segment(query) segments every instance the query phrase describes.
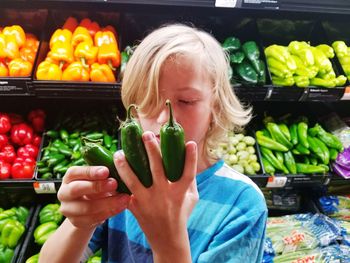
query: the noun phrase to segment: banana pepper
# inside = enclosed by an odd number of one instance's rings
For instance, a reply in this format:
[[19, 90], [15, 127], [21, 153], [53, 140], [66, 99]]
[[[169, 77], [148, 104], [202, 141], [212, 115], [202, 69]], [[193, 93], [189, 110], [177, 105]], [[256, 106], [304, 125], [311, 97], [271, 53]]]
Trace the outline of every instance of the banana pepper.
[[19, 48], [23, 46], [25, 44], [26, 40], [26, 36], [24, 31], [22, 27], [18, 25], [12, 25], [14, 26], [9, 26], [4, 28], [2, 32], [5, 36], [9, 36], [14, 38]]
[[39, 80], [61, 80], [62, 76], [62, 72], [61, 68], [57, 65], [48, 61], [44, 61], [39, 64], [36, 74], [36, 78]]
[[115, 82], [116, 80], [113, 72], [109, 66], [105, 64], [102, 64], [94, 63], [91, 67], [90, 77], [91, 81], [96, 82]]
[[89, 72], [83, 65], [81, 62], [73, 62], [64, 70], [62, 76], [62, 80], [69, 81], [89, 81], [89, 76], [90, 78]]
[[97, 59], [98, 47], [93, 46], [91, 43], [87, 42], [80, 42], [75, 49], [74, 54], [75, 58], [82, 62], [82, 64], [86, 67], [88, 67], [88, 65], [92, 65], [96, 60]]
[[13, 60], [8, 64], [9, 72], [9, 76], [18, 77], [23, 77], [30, 76], [32, 69], [33, 66], [31, 62], [26, 61], [20, 58], [18, 58]]

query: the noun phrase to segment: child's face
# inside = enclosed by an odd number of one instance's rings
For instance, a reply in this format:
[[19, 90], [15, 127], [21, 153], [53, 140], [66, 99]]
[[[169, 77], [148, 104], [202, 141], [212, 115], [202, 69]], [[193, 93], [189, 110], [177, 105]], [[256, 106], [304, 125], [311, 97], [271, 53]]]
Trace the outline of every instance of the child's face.
[[185, 141], [193, 140], [198, 144], [199, 158], [201, 158], [203, 149], [203, 142], [211, 121], [212, 84], [205, 71], [200, 68], [198, 60], [193, 57], [186, 57], [182, 56], [175, 62], [169, 59], [163, 66], [161, 71], [159, 83], [159, 89], [161, 101], [164, 105], [161, 111], [157, 113], [155, 117], [146, 117], [139, 114], [139, 119], [144, 131], [148, 130], [154, 132], [158, 139], [161, 126], [168, 120], [169, 112], [165, 104], [165, 99], [170, 99], [172, 104], [174, 116], [177, 122], [181, 124], [185, 131]]

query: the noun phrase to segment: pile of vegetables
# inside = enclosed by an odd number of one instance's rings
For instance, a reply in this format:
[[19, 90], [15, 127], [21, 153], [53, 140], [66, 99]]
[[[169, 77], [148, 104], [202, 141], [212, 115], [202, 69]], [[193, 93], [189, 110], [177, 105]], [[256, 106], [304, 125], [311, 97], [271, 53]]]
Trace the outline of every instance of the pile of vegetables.
[[346, 179], [350, 178], [350, 147], [349, 147], [339, 154], [338, 155], [336, 159], [333, 163], [332, 165], [334, 172], [343, 177]]
[[25, 231], [25, 225], [27, 218], [29, 214], [29, 210], [22, 206], [17, 207], [13, 207], [9, 209], [5, 210], [0, 207], [0, 233], [1, 237], [0, 248], [0, 262], [8, 263], [12, 262], [12, 259], [14, 255], [14, 249], [18, 244]]
[[36, 74], [37, 80], [52, 80], [75, 81], [110, 82], [115, 82], [116, 69], [120, 66], [121, 60], [121, 55], [118, 47], [116, 30], [111, 25], [101, 28], [96, 21], [92, 21], [88, 18], [84, 18], [78, 23], [77, 19], [73, 17], [69, 17], [61, 28], [56, 30], [51, 36], [49, 44], [50, 49], [44, 61], [39, 64]]
[[33, 66], [38, 48], [39, 42], [36, 36], [30, 33], [25, 33], [24, 29], [19, 25], [13, 25], [11, 26], [6, 26], [3, 28], [0, 27], [0, 77], [27, 77], [31, 75]]
[[264, 62], [261, 58], [260, 51], [258, 46], [255, 41], [247, 41], [241, 45], [241, 41], [236, 37], [227, 37], [222, 44], [223, 49], [228, 53], [230, 60], [231, 67], [230, 70], [230, 78], [234, 83], [238, 82], [239, 83], [254, 85], [264, 85], [266, 81], [266, 70]]
[[346, 77], [342, 75], [336, 76], [335, 72], [332, 66], [330, 59], [334, 57], [334, 52], [333, 48], [325, 44], [321, 44], [315, 47], [304, 41], [291, 41], [288, 46], [283, 46], [274, 44], [266, 47], [265, 51], [268, 67], [271, 73], [273, 85], [282, 86], [291, 86], [296, 85], [297, 87], [320, 86], [318, 87], [332, 88], [338, 86], [343, 86], [346, 82]]
[[218, 147], [213, 151], [216, 156], [223, 159], [227, 164], [235, 170], [243, 174], [249, 175], [253, 175], [260, 171], [260, 165], [256, 154], [255, 145], [256, 142], [254, 138], [250, 136], [246, 136], [243, 134], [236, 134], [232, 132], [229, 132], [223, 143], [219, 143]]
[[33, 176], [36, 163], [36, 160], [41, 140], [41, 134], [44, 129], [46, 115], [44, 111], [40, 109], [29, 111], [26, 120], [20, 115], [13, 113], [0, 113], [0, 179], [7, 179], [11, 178], [16, 179], [31, 179]]
[[57, 121], [57, 126], [45, 132], [45, 144], [41, 151], [41, 156], [40, 161], [37, 162], [37, 178], [40, 179], [53, 179], [51, 178], [61, 179], [62, 177], [70, 166], [75, 166], [86, 165], [81, 152], [83, 144], [81, 139], [100, 141], [110, 152], [114, 153], [117, 149], [117, 143], [115, 125], [110, 121], [114, 119], [114, 112], [111, 113], [102, 111], [103, 112], [89, 112], [72, 114], [66, 117], [62, 114], [60, 118]]
[[335, 218], [343, 220], [350, 221], [350, 197], [348, 196], [323, 196], [319, 198], [319, 203], [324, 213], [333, 218]]
[[[63, 219], [63, 215], [59, 212], [60, 205], [57, 203], [51, 203], [46, 205], [41, 208], [38, 215], [39, 217], [38, 224], [35, 229], [33, 235], [35, 243], [41, 246], [45, 243], [48, 238], [55, 232], [61, 223]], [[39, 252], [27, 259], [25, 263], [38, 263], [39, 257]]]
[[325, 131], [322, 126], [316, 123], [313, 128], [309, 128], [309, 120], [305, 117], [299, 117], [299, 119], [292, 121], [285, 119], [281, 122], [277, 122], [270, 116], [266, 116], [263, 121], [265, 128], [261, 130], [256, 131], [256, 137], [262, 153], [262, 162], [267, 174], [274, 175], [276, 171], [286, 174], [323, 174], [329, 171], [329, 162], [337, 159], [338, 153], [343, 151], [343, 146], [337, 137], [332, 134]]

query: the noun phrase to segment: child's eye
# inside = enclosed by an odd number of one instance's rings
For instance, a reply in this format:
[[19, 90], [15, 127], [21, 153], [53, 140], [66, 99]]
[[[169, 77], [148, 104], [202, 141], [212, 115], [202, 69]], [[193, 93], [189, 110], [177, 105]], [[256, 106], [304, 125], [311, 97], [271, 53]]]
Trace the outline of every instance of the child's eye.
[[179, 100], [179, 103], [187, 105], [193, 105], [197, 102], [194, 100]]

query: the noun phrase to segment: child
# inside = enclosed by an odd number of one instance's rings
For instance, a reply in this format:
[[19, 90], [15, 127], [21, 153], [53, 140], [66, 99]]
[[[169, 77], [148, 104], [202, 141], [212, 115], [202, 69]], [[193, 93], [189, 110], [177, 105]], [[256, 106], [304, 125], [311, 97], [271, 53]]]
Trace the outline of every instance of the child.
[[[209, 34], [187, 26], [175, 24], [166, 26], [156, 30], [145, 38], [138, 47], [128, 63], [124, 75], [122, 89], [122, 100], [125, 107], [132, 103], [139, 106], [138, 119], [144, 130], [143, 139], [149, 158], [154, 184], [149, 188], [143, 187], [127, 163], [122, 151], [115, 153], [115, 164], [121, 177], [133, 194], [130, 196], [114, 192], [117, 186], [116, 180], [108, 178], [108, 170], [104, 167], [72, 167], [67, 171], [58, 194], [62, 212], [67, 218], [59, 228], [44, 245], [40, 254], [40, 262], [82, 262], [95, 251], [102, 247], [102, 262], [111, 262], [261, 262], [264, 242], [264, 236], [267, 211], [262, 193], [249, 178], [234, 171], [221, 160], [217, 160], [211, 153], [227, 130], [237, 130], [249, 122], [251, 110], [243, 108], [232, 91], [228, 76], [228, 60], [219, 43]], [[167, 121], [169, 112], [165, 104], [166, 98], [171, 100], [176, 120], [185, 129], [186, 151], [185, 167], [182, 178], [174, 183], [169, 182], [164, 175], [159, 147], [159, 132], [161, 125]]]

